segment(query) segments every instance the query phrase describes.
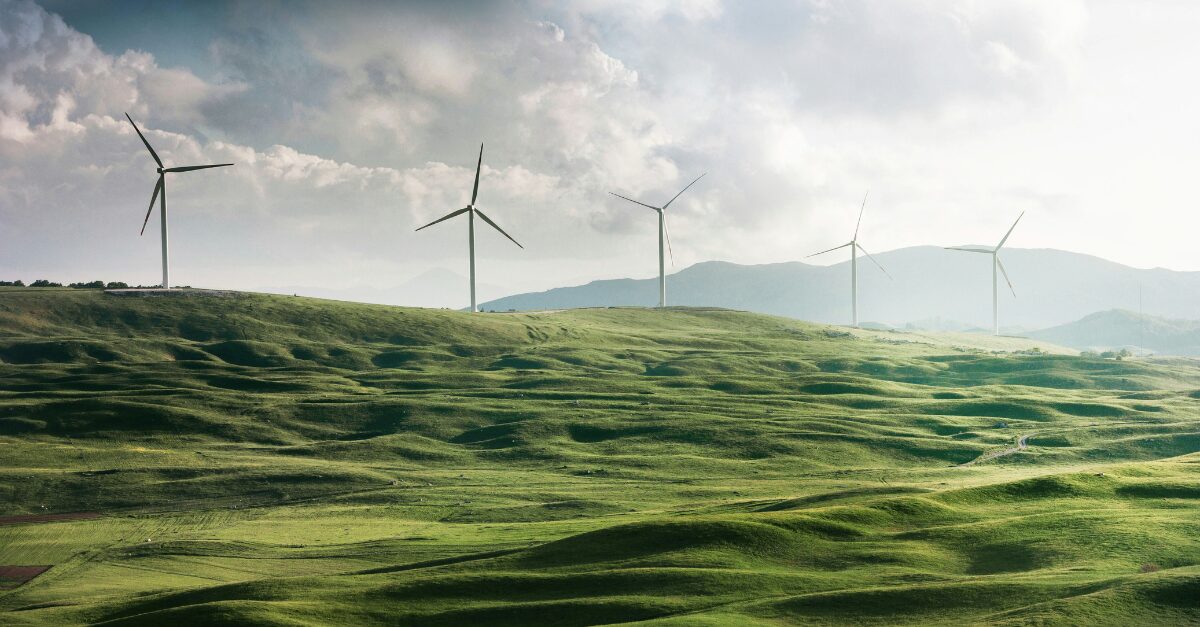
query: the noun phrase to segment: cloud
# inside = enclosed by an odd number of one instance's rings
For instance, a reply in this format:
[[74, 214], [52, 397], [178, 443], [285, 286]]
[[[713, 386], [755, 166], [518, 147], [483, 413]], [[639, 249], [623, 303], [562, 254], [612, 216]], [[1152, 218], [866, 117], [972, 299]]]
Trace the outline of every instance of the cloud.
[[[653, 272], [653, 220], [609, 190], [663, 203], [700, 172], [712, 173], [671, 208], [672, 237], [680, 265], [713, 257], [751, 262], [793, 259], [843, 226], [866, 186], [877, 190], [881, 205], [870, 228], [890, 229], [890, 241], [908, 243], [931, 235], [911, 218], [924, 202], [986, 212], [1019, 195], [985, 178], [1011, 168], [1020, 154], [990, 129], [1021, 127], [1060, 100], [1077, 78], [1085, 19], [1080, 3], [938, 1], [753, 3], [593, 1], [569, 4], [293, 4], [286, 12], [268, 3], [234, 4], [236, 18], [203, 51], [212, 70], [203, 78], [184, 67], [162, 68], [147, 51], [107, 51], [30, 2], [0, 4], [0, 225], [29, 243], [0, 253], [0, 269], [110, 267], [114, 273], [153, 270], [156, 248], [144, 238], [132, 240], [154, 179], [146, 156], [120, 114], [128, 109], [171, 163], [238, 162], [235, 168], [182, 175], [170, 181], [181, 259], [205, 259], [191, 268], [216, 283], [243, 285], [357, 282], [389, 286], [435, 266], [461, 263], [461, 225], [447, 223], [413, 236], [410, 230], [467, 202], [478, 144], [486, 141], [480, 204], [527, 249], [484, 238], [480, 245], [509, 287]], [[966, 215], [967, 209], [946, 209], [943, 221]], [[268, 276], [251, 283], [246, 267]]]
[[126, 111], [157, 123], [194, 124], [202, 120], [204, 107], [245, 89], [241, 83], [209, 84], [185, 69], [157, 67], [152, 56], [144, 52], [128, 51], [114, 57], [99, 50], [91, 38], [68, 27], [60, 18], [27, 1], [13, 0], [0, 5], [0, 138], [29, 142], [38, 126], [63, 125], [74, 115], [100, 114], [113, 115]]
[[[0, 268], [69, 272], [76, 267], [143, 276], [157, 250], [152, 238], [135, 238], [153, 185], [153, 164], [120, 112], [129, 109], [168, 166], [233, 161], [236, 167], [168, 176], [174, 237], [194, 254], [202, 249], [207, 275], [231, 272], [246, 260], [267, 255], [280, 265], [302, 261], [306, 271], [314, 259], [338, 259], [321, 280], [329, 282], [350, 270], [346, 260], [366, 255], [384, 258], [394, 255], [397, 239], [409, 236], [415, 222], [465, 204], [474, 172], [467, 154], [454, 166], [432, 161], [405, 168], [359, 166], [275, 144], [262, 149], [192, 134], [160, 130], [156, 120], [185, 128], [204, 119], [206, 106], [242, 88], [210, 84], [184, 70], [159, 68], [149, 54], [136, 51], [110, 56], [55, 17], [28, 3], [15, 3], [0, 10], [3, 88], [0, 92], [0, 195], [5, 239], [24, 245], [2, 247]], [[494, 208], [530, 200], [541, 203], [557, 196], [558, 178], [517, 165], [484, 168], [484, 199]], [[436, 238], [415, 241], [431, 261], [461, 256], [436, 246]], [[511, 224], [503, 209], [490, 214], [503, 224]], [[394, 269], [396, 262], [373, 264]]]

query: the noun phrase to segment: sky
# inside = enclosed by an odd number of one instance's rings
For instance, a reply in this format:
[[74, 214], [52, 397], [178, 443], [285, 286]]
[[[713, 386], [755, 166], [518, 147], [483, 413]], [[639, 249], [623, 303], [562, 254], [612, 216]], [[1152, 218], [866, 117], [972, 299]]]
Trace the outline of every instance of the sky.
[[[113, 280], [150, 284], [159, 281], [158, 216], [138, 235], [155, 180], [154, 165], [122, 114], [130, 113], [169, 166], [235, 161], [235, 167], [173, 175], [169, 181], [173, 282], [197, 286], [330, 293], [410, 305], [465, 306], [468, 227], [460, 218], [414, 233], [415, 228], [468, 203], [479, 145], [486, 142], [478, 206], [525, 246], [523, 250], [480, 224], [477, 245], [481, 299], [608, 278], [657, 275], [656, 217], [651, 211], [612, 197], [613, 191], [659, 205], [705, 171], [709, 173], [667, 212], [676, 270], [707, 259], [750, 264], [793, 261], [850, 239], [863, 193], [870, 192], [860, 240], [872, 252], [916, 245], [995, 244], [1020, 212], [1027, 212], [1008, 246], [1080, 251], [1134, 266], [1200, 270], [1191, 182], [1200, 162], [1200, 89], [1187, 70], [1200, 53], [1200, 4], [1183, 1], [970, 0], [733, 2], [714, 0], [451, 2], [180, 1], [0, 0], [0, 279]], [[843, 261], [833, 254], [812, 263]]]

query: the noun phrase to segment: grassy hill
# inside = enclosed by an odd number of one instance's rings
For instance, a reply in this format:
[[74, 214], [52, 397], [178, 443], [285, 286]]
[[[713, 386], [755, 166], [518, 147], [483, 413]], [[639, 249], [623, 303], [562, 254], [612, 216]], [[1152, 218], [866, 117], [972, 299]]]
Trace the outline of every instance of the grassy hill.
[[[274, 296], [125, 298], [89, 291], [0, 289], [0, 623], [14, 624], [404, 623], [594, 624], [645, 620], [668, 624], [771, 622], [950, 623], [1175, 623], [1200, 621], [1200, 463], [1200, 371], [1192, 361], [1101, 360], [1018, 338], [860, 331], [716, 309], [590, 309], [538, 314], [464, 314]], [[32, 565], [51, 568], [29, 580]]]
[[1082, 349], [1102, 351], [1129, 347], [1148, 350], [1162, 354], [1189, 356], [1200, 356], [1200, 320], [1175, 320], [1118, 309], [1094, 313], [1077, 321], [1028, 334], [1032, 337]]

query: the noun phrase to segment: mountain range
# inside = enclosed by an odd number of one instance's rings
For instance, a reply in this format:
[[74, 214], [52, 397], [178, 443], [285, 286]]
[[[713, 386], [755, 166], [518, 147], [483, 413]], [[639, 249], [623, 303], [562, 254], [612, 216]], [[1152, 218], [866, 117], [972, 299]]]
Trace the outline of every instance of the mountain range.
[[[1200, 307], [1200, 272], [1134, 268], [1089, 255], [1053, 249], [1013, 249], [1005, 249], [1001, 256], [1016, 290], [1015, 297], [1000, 278], [1000, 318], [1003, 331], [1018, 332], [1067, 324], [1094, 313], [1114, 309], [1139, 310], [1167, 318], [1196, 318]], [[891, 279], [866, 258], [859, 257], [859, 319], [896, 327], [910, 326], [951, 330], [990, 328], [992, 307], [990, 259], [984, 255], [973, 255], [931, 246], [916, 246], [876, 254], [875, 259], [888, 269]], [[850, 260], [822, 267], [799, 262], [750, 265], [713, 261], [695, 264], [668, 277], [668, 301], [670, 305], [715, 306], [828, 323], [848, 323], [850, 316]], [[481, 309], [500, 311], [615, 306], [653, 306], [657, 302], [656, 279], [627, 279], [597, 280], [583, 285], [515, 295], [485, 302]]]

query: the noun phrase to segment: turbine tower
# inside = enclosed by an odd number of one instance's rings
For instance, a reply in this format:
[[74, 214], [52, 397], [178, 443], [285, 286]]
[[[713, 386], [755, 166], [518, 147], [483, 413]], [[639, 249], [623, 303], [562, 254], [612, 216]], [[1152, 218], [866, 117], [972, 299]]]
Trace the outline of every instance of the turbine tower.
[[482, 142], [479, 157], [471, 200], [467, 207], [452, 212], [415, 230], [419, 231], [438, 223], [455, 217], [464, 213], [468, 213], [468, 232], [470, 267], [470, 304], [472, 312], [477, 312], [475, 258], [475, 231], [474, 220], [476, 215], [519, 247], [523, 249], [522, 245], [509, 235], [479, 209], [475, 205], [478, 193], [483, 150]]
[[669, 235], [667, 230], [666, 217], [666, 209], [684, 192], [708, 173], [704, 173], [685, 187], [669, 201], [659, 208], [612, 192], [609, 193], [617, 197], [653, 210], [658, 213], [659, 282], [659, 308], [666, 308], [666, 288], [665, 271], [664, 240], [673, 264], [673, 252], [670, 247]]
[[143, 235], [156, 200], [160, 202], [161, 239], [162, 255], [162, 289], [170, 289], [169, 276], [169, 263], [166, 179], [165, 174], [170, 173], [178, 173], [204, 169], [231, 166], [235, 164], [230, 163], [166, 168], [161, 160], [130, 116], [126, 113], [127, 118], [157, 165], [158, 180], [154, 188], [148, 210], [144, 220], [140, 235]]
[[992, 249], [981, 248], [945, 247], [948, 249], [969, 252], [990, 254], [992, 258], [993, 316], [993, 335], [999, 335], [998, 311], [998, 287], [997, 268], [1002, 273], [1015, 298], [1016, 295], [1012, 283], [999, 257], [999, 252], [1025, 213], [1022, 212], [999, 243]]
[[858, 243], [858, 236], [868, 192], [864, 198], [852, 240], [847, 243], [805, 257], [810, 258], [847, 247], [851, 247], [851, 294], [852, 316], [852, 326], [859, 327], [857, 297], [857, 253], [860, 249], [889, 279], [893, 278], [874, 257], [870, 255], [862, 245]]

